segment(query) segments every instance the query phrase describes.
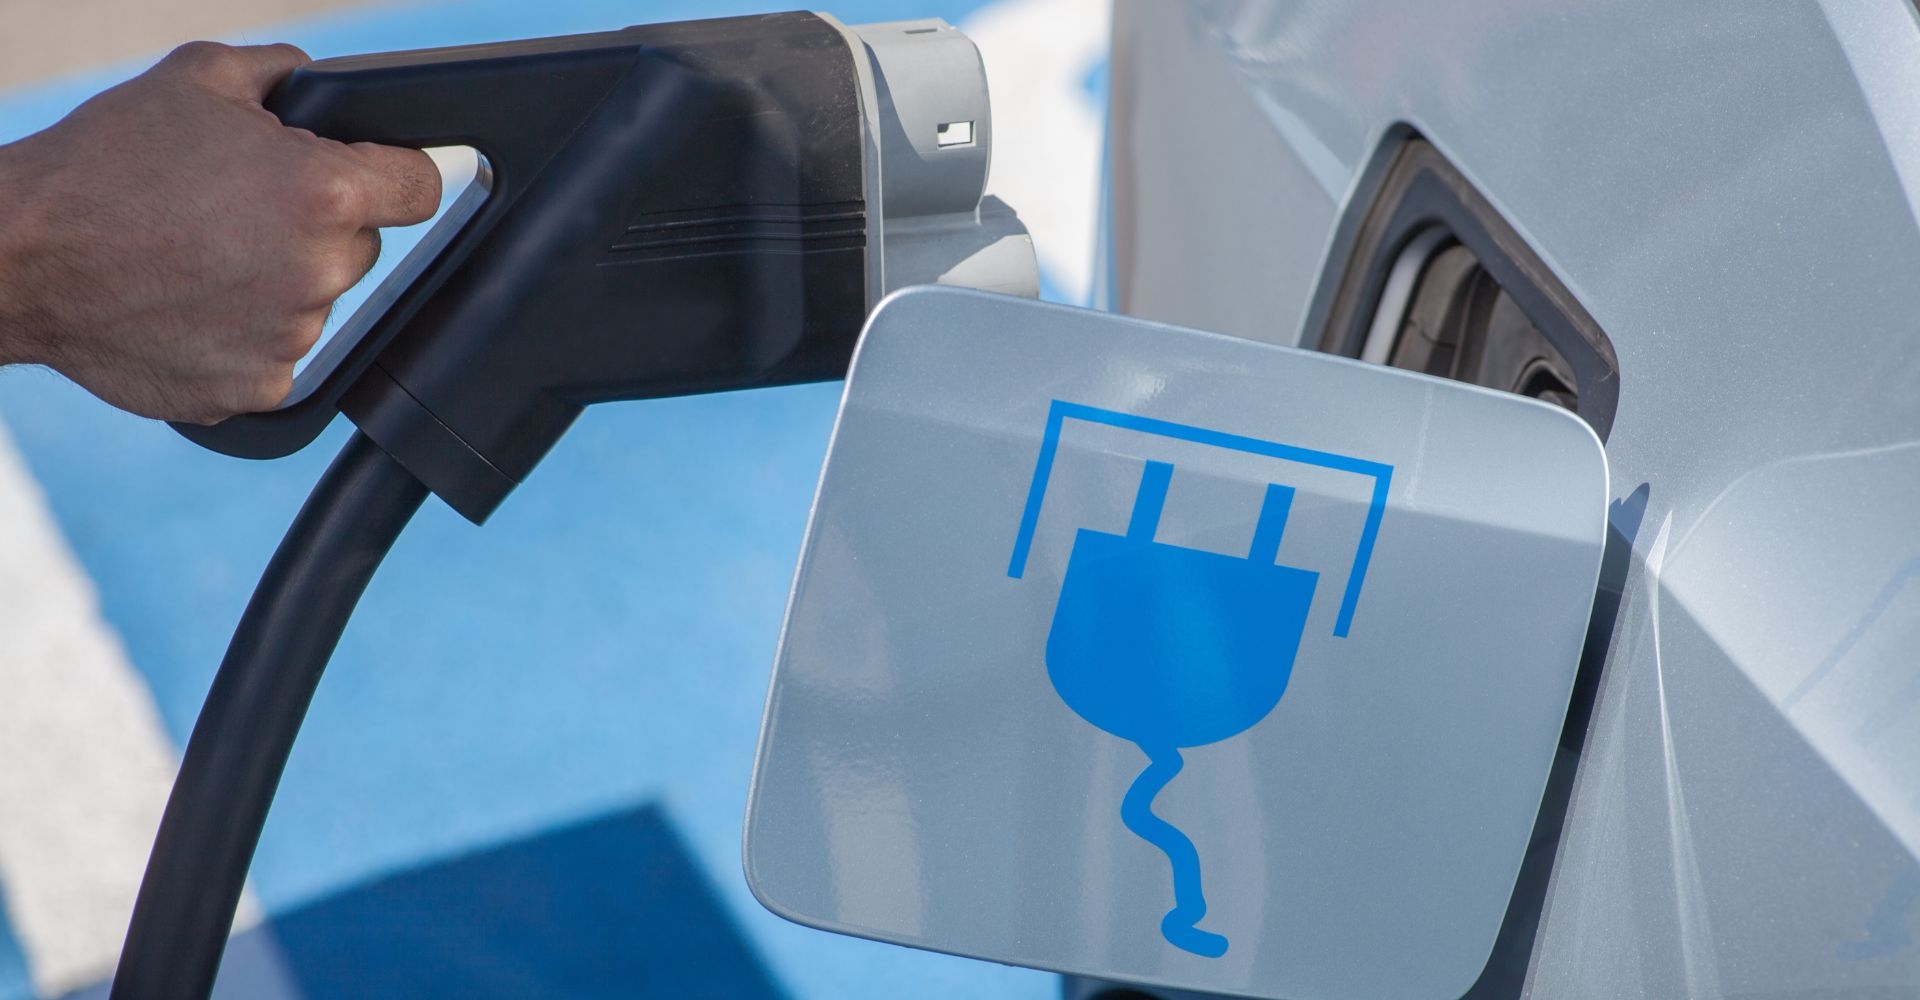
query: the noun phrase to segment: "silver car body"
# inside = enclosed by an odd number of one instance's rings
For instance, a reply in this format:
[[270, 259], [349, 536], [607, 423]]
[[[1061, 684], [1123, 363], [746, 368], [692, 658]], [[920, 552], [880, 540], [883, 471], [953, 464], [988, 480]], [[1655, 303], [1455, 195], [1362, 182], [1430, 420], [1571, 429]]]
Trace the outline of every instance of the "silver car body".
[[1592, 713], [1523, 979], [1530, 997], [1912, 997], [1920, 991], [1920, 428], [1920, 24], [1904, 0], [1410, 2], [1406, 0], [1119, 0], [1114, 32], [1104, 299], [1127, 314], [1285, 344], [1313, 344], [1308, 317], [1383, 146], [1417, 131], [1461, 171], [1602, 328], [1618, 354], [1619, 400], [1607, 447], [1630, 562]]

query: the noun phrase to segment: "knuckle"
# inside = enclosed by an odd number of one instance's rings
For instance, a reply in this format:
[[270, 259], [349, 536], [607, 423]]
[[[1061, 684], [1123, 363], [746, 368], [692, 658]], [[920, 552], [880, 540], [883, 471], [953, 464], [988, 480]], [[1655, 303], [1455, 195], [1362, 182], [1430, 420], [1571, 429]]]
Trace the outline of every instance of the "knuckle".
[[292, 388], [292, 370], [289, 366], [279, 366], [245, 383], [235, 395], [232, 412], [256, 412], [274, 408], [284, 400]]
[[287, 42], [274, 42], [262, 46], [263, 49], [271, 49], [277, 51], [294, 62], [303, 63], [311, 61], [310, 55], [301, 47]]
[[309, 287], [315, 306], [330, 307], [333, 302], [359, 282], [370, 269], [371, 262], [363, 260], [353, 253], [331, 253], [316, 261], [311, 276]]
[[291, 366], [297, 364], [310, 350], [317, 341], [324, 327], [326, 316], [321, 314], [295, 325], [274, 340], [270, 345], [269, 359], [276, 366]]
[[307, 357], [307, 352], [321, 341], [321, 332], [326, 329], [326, 317], [332, 313], [332, 309], [322, 309], [296, 325], [286, 338], [282, 360], [290, 367], [300, 362], [301, 357]]
[[355, 270], [353, 278], [355, 284], [376, 266], [382, 253], [382, 239], [378, 230], [368, 229], [362, 230], [357, 239], [357, 255], [354, 261]]
[[299, 184], [299, 189], [293, 202], [306, 219], [326, 229], [359, 228], [359, 220], [364, 214], [363, 200], [353, 174], [339, 166], [328, 164], [311, 167]]
[[189, 71], [204, 72], [216, 71], [230, 64], [235, 57], [235, 52], [230, 46], [210, 41], [191, 41], [174, 48], [163, 61], [172, 65]]
[[337, 252], [314, 248], [289, 263], [284, 289], [272, 304], [285, 317], [282, 334], [292, 336], [288, 331], [296, 327], [303, 328], [313, 314], [328, 311], [340, 295], [350, 288], [356, 279]]

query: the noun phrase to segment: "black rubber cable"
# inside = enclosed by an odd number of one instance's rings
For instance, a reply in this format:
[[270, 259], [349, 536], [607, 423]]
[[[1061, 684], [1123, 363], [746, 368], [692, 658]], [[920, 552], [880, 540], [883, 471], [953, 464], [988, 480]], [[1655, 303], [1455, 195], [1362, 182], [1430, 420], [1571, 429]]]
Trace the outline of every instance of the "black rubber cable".
[[249, 866], [286, 762], [319, 680], [368, 581], [427, 495], [426, 488], [363, 434], [356, 433], [318, 482], [275, 553], [248, 604], [193, 729], [150, 856], [112, 987], [112, 1000], [204, 1000], [211, 992]]

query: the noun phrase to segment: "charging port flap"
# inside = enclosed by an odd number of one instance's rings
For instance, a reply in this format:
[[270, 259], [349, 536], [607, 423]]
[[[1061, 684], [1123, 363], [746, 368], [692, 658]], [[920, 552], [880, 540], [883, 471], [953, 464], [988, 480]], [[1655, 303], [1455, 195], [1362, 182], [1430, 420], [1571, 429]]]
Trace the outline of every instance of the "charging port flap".
[[858, 350], [796, 576], [768, 703], [746, 828], [746, 876], [761, 901], [780, 914], [815, 927], [995, 961], [1182, 989], [1307, 1000], [1459, 996], [1484, 967], [1521, 865], [1567, 708], [1603, 548], [1608, 475], [1602, 446], [1585, 422], [1552, 405], [1411, 372], [1108, 315], [973, 292], [919, 287], [893, 295], [874, 313]]

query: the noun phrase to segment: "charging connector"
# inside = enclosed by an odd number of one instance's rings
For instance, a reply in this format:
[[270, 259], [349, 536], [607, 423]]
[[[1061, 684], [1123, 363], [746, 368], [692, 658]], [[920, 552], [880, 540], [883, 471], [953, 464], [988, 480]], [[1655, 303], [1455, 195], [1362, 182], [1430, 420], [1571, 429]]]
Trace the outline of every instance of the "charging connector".
[[887, 292], [916, 284], [948, 284], [1029, 297], [1039, 295], [1038, 270], [1031, 239], [1011, 207], [986, 193], [993, 139], [987, 78], [978, 49], [968, 37], [941, 19], [861, 24], [841, 29], [865, 60], [857, 60], [866, 120], [870, 213], [869, 246], [879, 248], [869, 266], [870, 306]]
[[470, 145], [490, 167], [491, 188], [472, 192], [478, 206], [447, 218], [297, 377], [279, 409], [179, 431], [215, 451], [261, 459], [291, 454], [342, 412], [447, 504], [479, 523], [529, 474], [585, 407], [596, 403], [842, 378], [867, 312], [892, 289], [934, 282], [1032, 297], [1039, 289], [1032, 244], [1011, 208], [985, 194], [993, 133], [984, 68], [973, 42], [940, 20], [846, 26], [823, 15], [796, 13], [641, 26], [599, 34], [325, 60], [299, 68], [267, 102], [285, 123], [334, 139], [412, 146]]

